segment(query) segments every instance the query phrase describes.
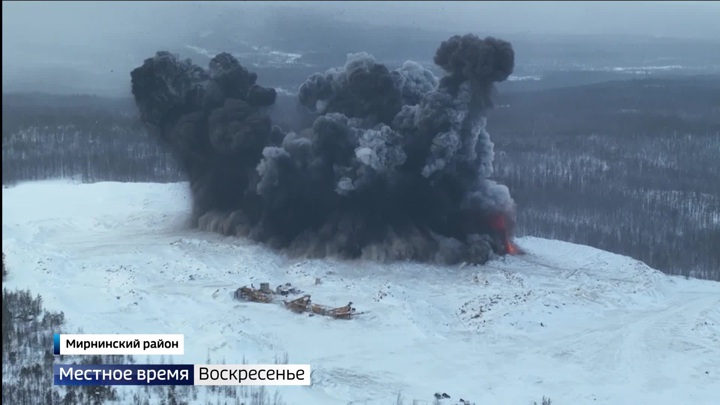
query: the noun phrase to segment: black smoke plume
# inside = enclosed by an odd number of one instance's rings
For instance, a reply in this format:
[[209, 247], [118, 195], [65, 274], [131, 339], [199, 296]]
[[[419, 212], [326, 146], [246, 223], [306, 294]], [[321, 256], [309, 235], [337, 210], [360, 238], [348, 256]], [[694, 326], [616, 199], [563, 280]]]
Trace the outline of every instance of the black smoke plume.
[[231, 235], [245, 236], [294, 255], [317, 257], [333, 256], [382, 260], [408, 260], [448, 263], [465, 262], [484, 263], [494, 254], [506, 254], [509, 250], [509, 230], [514, 220], [513, 203], [507, 188], [492, 181], [493, 145], [484, 126], [494, 82], [504, 81], [513, 71], [514, 55], [510, 42], [467, 35], [452, 37], [438, 47], [433, 61], [447, 73], [440, 80], [419, 64], [409, 61], [393, 71], [366, 53], [349, 55], [345, 66], [312, 75], [299, 87], [298, 102], [316, 116], [310, 128], [289, 132], [273, 124], [269, 114], [277, 97], [276, 90], [257, 85], [257, 76], [244, 68], [231, 54], [223, 53], [212, 59], [207, 70], [162, 51], [131, 72], [132, 91], [143, 120], [153, 134], [163, 139], [188, 175], [193, 195], [193, 217], [197, 226]]

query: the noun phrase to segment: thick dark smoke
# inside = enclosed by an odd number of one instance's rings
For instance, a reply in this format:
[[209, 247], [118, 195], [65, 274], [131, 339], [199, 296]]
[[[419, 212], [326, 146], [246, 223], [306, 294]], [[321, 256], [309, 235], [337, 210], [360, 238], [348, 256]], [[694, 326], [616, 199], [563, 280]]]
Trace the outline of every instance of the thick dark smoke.
[[349, 55], [345, 66], [312, 75], [300, 87], [297, 101], [316, 117], [309, 128], [288, 132], [272, 124], [270, 116], [277, 93], [256, 83], [257, 78], [228, 53], [217, 55], [206, 70], [162, 51], [132, 72], [132, 91], [145, 124], [168, 145], [188, 175], [194, 199], [193, 217], [199, 227], [233, 235], [245, 236], [295, 255], [318, 257], [333, 256], [382, 260], [410, 260], [446, 263], [487, 261], [493, 254], [507, 254], [509, 226], [514, 222], [513, 203], [507, 188], [492, 181], [493, 145], [484, 126], [494, 82], [504, 81], [513, 71], [514, 53], [510, 43], [498, 39], [456, 35], [439, 45], [433, 61], [447, 73], [440, 80], [419, 64], [409, 61], [393, 71], [364, 53]]

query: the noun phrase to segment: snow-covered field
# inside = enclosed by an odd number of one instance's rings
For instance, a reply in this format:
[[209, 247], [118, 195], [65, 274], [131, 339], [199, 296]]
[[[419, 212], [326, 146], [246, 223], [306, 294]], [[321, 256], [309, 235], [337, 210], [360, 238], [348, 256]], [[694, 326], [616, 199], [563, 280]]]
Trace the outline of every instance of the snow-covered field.
[[[172, 359], [174, 363], [227, 362], [267, 363], [287, 353], [290, 363], [310, 364], [314, 370], [312, 387], [283, 387], [281, 394], [290, 405], [394, 404], [399, 392], [408, 404], [431, 404], [437, 391], [451, 395], [443, 404], [455, 404], [461, 397], [479, 404], [532, 404], [547, 395], [556, 404], [694, 404], [718, 404], [720, 399], [720, 283], [669, 277], [632, 259], [591, 248], [553, 240], [522, 238], [517, 242], [528, 254], [496, 260], [485, 266], [445, 267], [406, 263], [389, 265], [331, 260], [290, 260], [247, 241], [188, 229], [186, 219], [190, 203], [185, 184], [148, 184], [39, 182], [3, 189], [3, 250], [11, 273], [4, 287], [27, 288], [42, 295], [48, 308], [66, 312], [69, 333], [185, 333], [186, 355]], [[340, 307], [351, 301], [358, 310], [369, 312], [351, 321], [294, 314], [277, 305], [234, 301], [233, 292], [239, 287], [266, 281], [274, 286], [288, 282], [312, 295], [314, 302]]]

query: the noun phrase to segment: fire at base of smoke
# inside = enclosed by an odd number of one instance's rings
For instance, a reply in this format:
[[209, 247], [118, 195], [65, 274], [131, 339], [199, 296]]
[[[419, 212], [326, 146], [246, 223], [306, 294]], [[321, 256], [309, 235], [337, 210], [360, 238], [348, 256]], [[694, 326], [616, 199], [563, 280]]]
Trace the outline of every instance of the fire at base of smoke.
[[232, 56], [224, 52], [214, 58], [206, 70], [161, 51], [131, 73], [133, 94], [142, 119], [152, 133], [163, 140], [186, 172], [192, 186], [194, 217], [199, 228], [249, 238], [294, 255], [318, 257], [333, 256], [389, 261], [406, 260], [447, 263], [466, 262], [483, 263], [496, 254], [509, 254], [514, 205], [507, 188], [490, 180], [494, 149], [485, 125], [493, 83], [505, 80], [512, 72], [515, 55], [509, 42], [467, 35], [452, 37], [440, 45], [433, 60], [447, 73], [440, 80], [418, 63], [408, 62], [393, 71], [366, 53], [349, 55], [345, 66], [312, 75], [300, 88], [297, 103], [312, 115], [313, 123], [306, 129], [298, 122], [285, 129], [272, 124], [276, 91], [256, 84], [257, 76], [246, 69]]

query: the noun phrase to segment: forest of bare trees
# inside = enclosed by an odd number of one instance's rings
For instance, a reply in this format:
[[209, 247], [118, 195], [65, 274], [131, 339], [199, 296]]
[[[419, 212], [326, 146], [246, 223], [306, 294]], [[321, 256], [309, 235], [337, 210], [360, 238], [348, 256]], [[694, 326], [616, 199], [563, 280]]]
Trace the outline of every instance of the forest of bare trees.
[[608, 83], [582, 87], [503, 95], [499, 104], [511, 106], [495, 110], [489, 123], [497, 151], [496, 165], [497, 175], [512, 191], [518, 206], [518, 233], [560, 239], [589, 245], [642, 260], [652, 266], [668, 273], [720, 280], [720, 173], [720, 81], [710, 77], [678, 80], [643, 80]]
[[[518, 234], [559, 239], [588, 245], [637, 258], [666, 273], [720, 280], [720, 174], [720, 80], [716, 77], [633, 80], [531, 92], [501, 93], [489, 120], [489, 129], [496, 148], [496, 178], [509, 186], [518, 206]], [[109, 99], [87, 96], [51, 96], [36, 94], [3, 95], [3, 185], [8, 185], [19, 181], [68, 177], [88, 182], [103, 181], [172, 182], [184, 180], [169, 155], [146, 135], [138, 121], [133, 103], [128, 99]]]

